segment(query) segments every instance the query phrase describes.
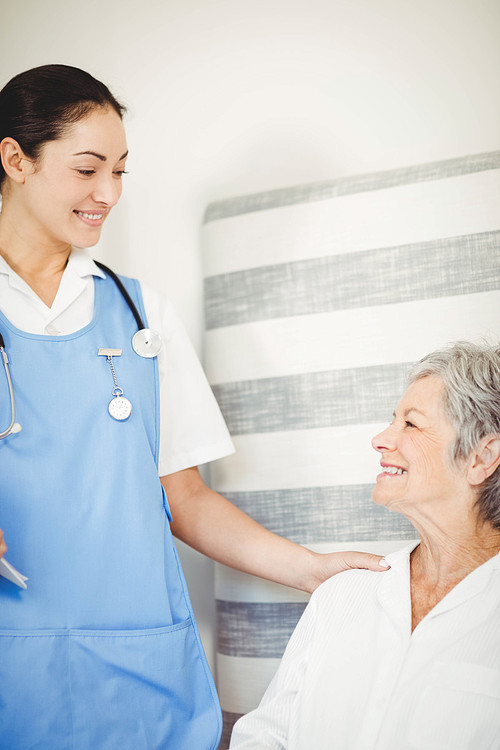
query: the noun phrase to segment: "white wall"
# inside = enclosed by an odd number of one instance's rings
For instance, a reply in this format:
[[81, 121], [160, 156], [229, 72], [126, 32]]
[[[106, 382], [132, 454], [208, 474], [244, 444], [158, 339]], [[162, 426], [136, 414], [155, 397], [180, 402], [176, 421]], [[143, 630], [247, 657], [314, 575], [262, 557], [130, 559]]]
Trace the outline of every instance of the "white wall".
[[[130, 110], [126, 120], [131, 155], [123, 199], [110, 218], [97, 254], [119, 271], [136, 276], [171, 296], [199, 352], [202, 348], [201, 265], [198, 230], [206, 202], [248, 192], [500, 148], [500, 4], [495, 0], [288, 0], [146, 0], [132, 5], [122, 0], [19, 0], [2, 4], [0, 15], [0, 86], [21, 70], [53, 61], [80, 66], [105, 81]], [[213, 650], [213, 604], [210, 592], [211, 563], [184, 549], [182, 554], [193, 601], [209, 656]]]

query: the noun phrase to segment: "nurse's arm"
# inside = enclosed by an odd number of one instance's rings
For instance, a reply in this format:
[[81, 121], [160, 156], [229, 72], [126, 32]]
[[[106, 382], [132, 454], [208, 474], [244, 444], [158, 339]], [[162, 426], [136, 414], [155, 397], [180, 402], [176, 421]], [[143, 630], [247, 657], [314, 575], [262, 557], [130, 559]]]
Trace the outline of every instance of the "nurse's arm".
[[205, 485], [196, 466], [160, 478], [165, 489], [173, 519], [172, 532], [180, 540], [218, 562], [244, 572], [311, 593], [326, 579], [339, 572], [354, 568], [364, 568], [376, 571], [386, 570], [379, 555], [356, 552], [337, 552], [326, 554], [318, 554], [275, 534], [264, 528], [226, 499]]
[[1, 559], [6, 552], [7, 550], [7, 544], [6, 546], [4, 539], [3, 532], [0, 528], [0, 557]]

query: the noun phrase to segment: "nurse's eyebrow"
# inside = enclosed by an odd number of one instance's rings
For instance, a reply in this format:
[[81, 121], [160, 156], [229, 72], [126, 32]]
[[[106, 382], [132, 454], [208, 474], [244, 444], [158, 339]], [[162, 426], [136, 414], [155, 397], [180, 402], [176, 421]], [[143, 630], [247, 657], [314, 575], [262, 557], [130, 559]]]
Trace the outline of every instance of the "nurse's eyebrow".
[[[107, 157], [103, 155], [93, 151], [84, 151], [82, 152], [78, 152], [72, 155], [75, 155], [73, 156], [86, 155], [90, 155], [95, 157], [99, 159], [104, 162], [108, 161], [107, 160]], [[128, 151], [126, 151], [120, 158], [118, 161], [122, 161], [124, 159], [128, 156]]]

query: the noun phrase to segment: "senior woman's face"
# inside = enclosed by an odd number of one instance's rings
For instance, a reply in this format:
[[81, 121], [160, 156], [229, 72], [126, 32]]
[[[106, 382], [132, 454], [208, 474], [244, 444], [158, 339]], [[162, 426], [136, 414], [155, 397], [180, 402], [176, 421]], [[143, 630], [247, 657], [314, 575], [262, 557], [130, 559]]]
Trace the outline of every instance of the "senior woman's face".
[[372, 445], [381, 455], [382, 472], [377, 476], [377, 482], [373, 492], [374, 501], [402, 513], [416, 506], [425, 513], [425, 507], [430, 503], [433, 508], [438, 500], [448, 499], [453, 502], [457, 497], [457, 493], [463, 493], [467, 484], [464, 475], [450, 460], [451, 448], [455, 435], [455, 431], [445, 413], [442, 402], [443, 385], [439, 377], [424, 377], [410, 385], [396, 408], [393, 421], [385, 430], [373, 438]]

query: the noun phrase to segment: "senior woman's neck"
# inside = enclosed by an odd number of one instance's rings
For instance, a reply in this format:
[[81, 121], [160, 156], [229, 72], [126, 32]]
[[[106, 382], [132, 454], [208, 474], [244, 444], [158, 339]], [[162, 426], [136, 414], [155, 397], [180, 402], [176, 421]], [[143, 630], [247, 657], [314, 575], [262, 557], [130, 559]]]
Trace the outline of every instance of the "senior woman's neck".
[[412, 553], [410, 559], [410, 575], [412, 614], [412, 630], [439, 601], [474, 570], [500, 552], [500, 531], [489, 524], [476, 524], [474, 529], [440, 532], [432, 534], [421, 532], [421, 542]]

